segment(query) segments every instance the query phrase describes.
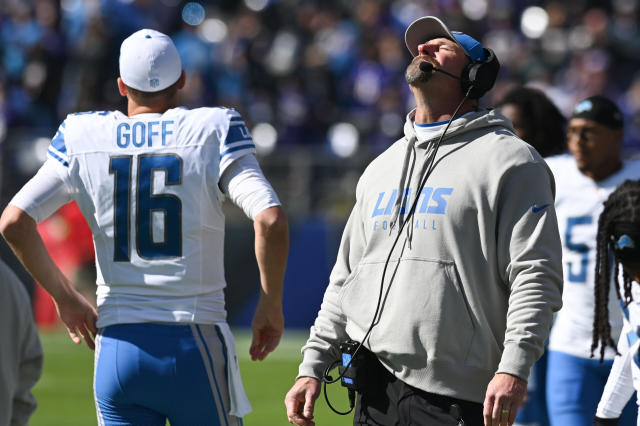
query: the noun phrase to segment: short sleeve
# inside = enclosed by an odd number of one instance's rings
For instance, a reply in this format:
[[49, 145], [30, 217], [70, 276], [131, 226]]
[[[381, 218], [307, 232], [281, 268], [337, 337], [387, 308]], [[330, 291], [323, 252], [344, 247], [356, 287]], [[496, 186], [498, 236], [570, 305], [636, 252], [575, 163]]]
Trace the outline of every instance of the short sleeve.
[[69, 167], [69, 160], [67, 154], [67, 150], [65, 141], [65, 137], [66, 121], [64, 121], [59, 127], [49, 146], [47, 153], [48, 158], [54, 159], [66, 167]]
[[228, 166], [236, 160], [247, 154], [253, 154], [256, 152], [254, 143], [250, 133], [241, 115], [235, 109], [227, 109], [225, 112], [228, 125], [228, 129], [223, 141], [220, 144], [220, 159], [219, 176], [220, 178]]
[[259, 212], [271, 207], [280, 205], [281, 204], [275, 192], [263, 174], [257, 161], [253, 155], [246, 155], [236, 161], [229, 166], [220, 180], [221, 184], [220, 187], [224, 193], [229, 195], [231, 199], [237, 206], [241, 207], [247, 216], [253, 220]]
[[64, 167], [55, 159], [50, 157], [43, 165], [32, 179], [27, 182], [13, 198], [9, 203], [20, 208], [37, 222], [44, 220], [62, 206], [72, 200], [72, 193], [64, 182], [60, 175], [62, 174]]

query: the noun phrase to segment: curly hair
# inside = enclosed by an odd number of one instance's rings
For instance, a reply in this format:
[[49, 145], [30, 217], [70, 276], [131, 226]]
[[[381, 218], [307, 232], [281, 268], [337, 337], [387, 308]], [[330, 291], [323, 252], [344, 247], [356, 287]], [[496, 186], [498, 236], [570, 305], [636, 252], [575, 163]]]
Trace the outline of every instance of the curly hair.
[[[624, 295], [620, 295], [620, 286], [619, 282], [620, 268], [626, 261], [614, 247], [616, 228], [621, 225], [630, 226], [640, 234], [640, 180], [627, 180], [612, 193], [604, 203], [604, 208], [598, 220], [597, 245], [595, 273], [595, 308], [592, 345], [591, 346], [591, 357], [596, 349], [600, 345], [600, 360], [603, 360], [606, 346], [610, 346], [616, 349], [616, 345], [611, 336], [611, 328], [608, 309], [610, 286], [613, 281], [618, 299], [623, 301], [626, 306], [632, 301], [631, 287], [633, 278], [622, 267], [623, 289]], [[613, 275], [610, 273], [613, 266]]]
[[517, 108], [522, 119], [522, 128], [524, 133], [522, 139], [536, 149], [542, 157], [545, 157], [562, 153], [567, 150], [565, 128], [567, 120], [551, 100], [540, 90], [528, 87], [516, 87], [507, 93], [502, 100], [498, 102], [498, 106], [512, 105]]

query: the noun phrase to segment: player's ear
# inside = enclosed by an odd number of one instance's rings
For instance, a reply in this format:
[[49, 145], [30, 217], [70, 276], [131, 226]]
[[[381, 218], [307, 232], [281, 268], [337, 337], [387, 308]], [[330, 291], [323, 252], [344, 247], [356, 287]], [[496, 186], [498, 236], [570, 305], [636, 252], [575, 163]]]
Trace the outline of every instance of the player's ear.
[[178, 84], [178, 89], [182, 89], [185, 85], [186, 81], [186, 75], [184, 71], [182, 69]]
[[127, 96], [128, 92], [126, 85], [124, 83], [120, 77], [118, 77], [117, 80], [118, 89], [121, 96]]

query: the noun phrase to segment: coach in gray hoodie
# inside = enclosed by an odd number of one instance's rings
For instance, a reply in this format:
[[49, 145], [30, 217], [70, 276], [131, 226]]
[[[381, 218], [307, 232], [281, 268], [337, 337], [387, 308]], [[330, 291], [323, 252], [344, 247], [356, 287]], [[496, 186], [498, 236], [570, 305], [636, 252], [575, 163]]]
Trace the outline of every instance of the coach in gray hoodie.
[[551, 173], [537, 151], [515, 136], [510, 121], [491, 110], [478, 110], [477, 99], [493, 86], [499, 66], [493, 52], [468, 35], [449, 31], [439, 19], [425, 16], [411, 24], [404, 37], [413, 58], [405, 73], [418, 107], [409, 113], [402, 137], [368, 166], [356, 187], [356, 202], [344, 231], [336, 263], [317, 318], [303, 352], [298, 379], [285, 398], [289, 422], [299, 425], [313, 425], [313, 408], [327, 366], [341, 362], [340, 343], [350, 339], [364, 344], [359, 351], [371, 360], [364, 362], [366, 384], [358, 392], [354, 424], [409, 425], [436, 425], [511, 425], [524, 398], [529, 369], [542, 353], [554, 312], [560, 309], [562, 284], [561, 249], [554, 207], [554, 181]]

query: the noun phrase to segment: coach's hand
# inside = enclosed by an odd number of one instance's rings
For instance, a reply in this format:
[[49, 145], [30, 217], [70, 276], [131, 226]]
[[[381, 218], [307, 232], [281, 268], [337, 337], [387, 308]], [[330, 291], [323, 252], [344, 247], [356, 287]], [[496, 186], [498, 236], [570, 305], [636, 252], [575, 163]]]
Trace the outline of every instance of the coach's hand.
[[310, 377], [300, 377], [289, 391], [284, 400], [286, 408], [288, 420], [291, 424], [302, 426], [311, 426], [316, 424], [313, 420], [314, 404], [320, 392], [320, 380]]
[[89, 348], [93, 350], [95, 349], [94, 339], [98, 331], [96, 325], [98, 315], [94, 307], [78, 292], [74, 288], [67, 287], [67, 291], [62, 294], [57, 294], [54, 299], [58, 313], [62, 321], [65, 325], [73, 342], [79, 344], [84, 340]]
[[271, 301], [265, 296], [261, 295], [252, 322], [253, 337], [249, 352], [251, 356], [252, 360], [262, 360], [278, 346], [284, 329], [284, 317], [282, 309], [282, 305], [280, 301]]
[[515, 421], [516, 415], [525, 398], [527, 384], [525, 380], [509, 374], [503, 373], [497, 373], [491, 381], [488, 386], [484, 403], [484, 408], [483, 413], [485, 426], [511, 426]]

